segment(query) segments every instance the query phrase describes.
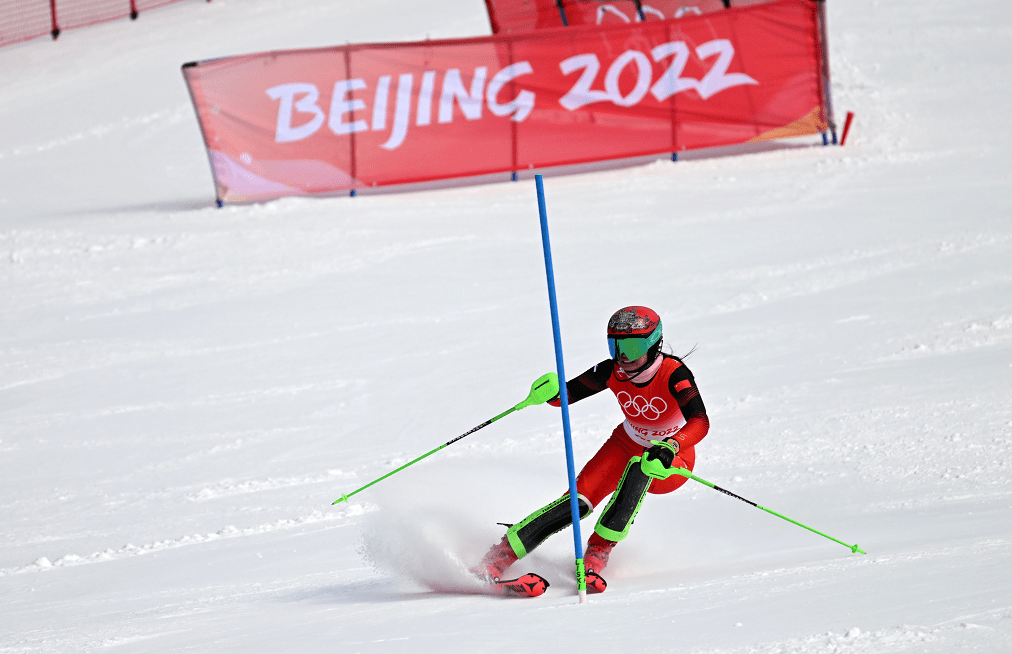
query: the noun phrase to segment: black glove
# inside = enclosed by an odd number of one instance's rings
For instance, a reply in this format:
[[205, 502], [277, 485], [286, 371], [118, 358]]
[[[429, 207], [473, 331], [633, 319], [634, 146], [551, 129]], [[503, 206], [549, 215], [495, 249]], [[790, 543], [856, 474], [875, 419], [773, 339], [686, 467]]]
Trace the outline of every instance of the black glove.
[[670, 468], [675, 457], [679, 451], [679, 444], [675, 441], [654, 441], [655, 444], [646, 451], [646, 461], [659, 461], [665, 469]]

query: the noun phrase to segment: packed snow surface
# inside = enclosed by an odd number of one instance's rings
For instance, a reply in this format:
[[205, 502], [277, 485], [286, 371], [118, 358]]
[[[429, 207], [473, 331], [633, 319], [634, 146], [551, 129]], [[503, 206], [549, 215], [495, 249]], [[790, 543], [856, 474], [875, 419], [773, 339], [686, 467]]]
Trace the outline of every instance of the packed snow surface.
[[[646, 304], [662, 314], [669, 346], [689, 356], [713, 429], [698, 448], [697, 475], [866, 551], [865, 556], [692, 481], [672, 495], [649, 497], [629, 538], [614, 550], [607, 592], [580, 606], [574, 595], [572, 532], [564, 531], [513, 569], [541, 573], [553, 584], [540, 599], [508, 600], [474, 594], [465, 572], [511, 523], [558, 496], [567, 485], [559, 411], [540, 405], [509, 416], [335, 507], [330, 502], [523, 400], [532, 381], [555, 365], [533, 181], [331, 199], [294, 199], [217, 209], [198, 126], [179, 69], [187, 61], [274, 49], [488, 34], [482, 0], [337, 2], [326, 0], [220, 0], [184, 3], [122, 21], [0, 49], [0, 544], [0, 652], [661, 652], [746, 654], [1012, 651], [1012, 137], [1006, 124], [1012, 96], [1012, 4], [981, 0], [829, 0], [828, 9], [835, 110], [857, 115], [846, 147], [796, 142], [733, 156], [698, 156], [545, 178], [567, 370], [575, 375], [605, 357], [604, 323], [621, 305]], [[620, 419], [615, 399], [605, 392], [572, 407], [575, 458], [585, 462]]]

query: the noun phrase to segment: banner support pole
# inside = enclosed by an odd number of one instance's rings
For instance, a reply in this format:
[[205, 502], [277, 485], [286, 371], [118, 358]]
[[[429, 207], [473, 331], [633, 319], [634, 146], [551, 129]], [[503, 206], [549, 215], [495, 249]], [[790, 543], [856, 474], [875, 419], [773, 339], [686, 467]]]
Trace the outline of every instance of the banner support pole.
[[583, 557], [582, 537], [580, 527], [580, 516], [570, 424], [566, 378], [564, 368], [557, 300], [547, 219], [547, 215], [542, 174], [536, 174], [535, 176], [547, 280], [550, 304], [562, 416], [569, 485], [570, 506], [573, 532], [578, 594], [580, 604], [587, 603], [586, 579]]
[[[827, 122], [832, 138], [832, 142], [835, 146], [838, 141], [831, 92], [831, 83], [827, 29], [826, 0], [816, 0], [817, 11], [816, 18], [818, 29], [817, 37], [819, 41], [821, 65], [821, 79], [826, 106]], [[828, 140], [824, 131], [823, 136], [824, 145], [829, 145]]]
[[61, 31], [58, 24], [57, 17], [57, 13], [56, 0], [50, 0], [51, 33], [50, 31], [53, 40], [57, 39]]
[[566, 16], [565, 11], [562, 0], [556, 0], [556, 5], [558, 9], [562, 23], [564, 27], [568, 27], [568, 22]]

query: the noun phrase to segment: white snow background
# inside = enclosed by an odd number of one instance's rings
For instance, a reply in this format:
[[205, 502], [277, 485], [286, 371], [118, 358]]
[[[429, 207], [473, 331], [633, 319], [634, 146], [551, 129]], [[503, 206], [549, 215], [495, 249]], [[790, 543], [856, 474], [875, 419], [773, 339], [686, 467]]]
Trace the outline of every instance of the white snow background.
[[[540, 572], [553, 583], [543, 598], [518, 600], [432, 591], [424, 581], [441, 578], [466, 591], [461, 572], [513, 523], [567, 487], [559, 412], [538, 406], [505, 418], [334, 508], [331, 501], [522, 401], [535, 377], [555, 367], [534, 181], [349, 198], [295, 199], [216, 209], [208, 163], [179, 66], [187, 61], [272, 49], [488, 34], [482, 1], [217, 0], [185, 3], [120, 21], [0, 50], [0, 652], [516, 652], [840, 653], [1012, 651], [1012, 133], [1007, 124], [1012, 93], [1012, 6], [992, 0], [831, 0], [827, 8], [836, 116], [857, 113], [846, 147], [778, 147], [735, 157], [696, 157], [546, 179], [567, 371], [573, 376], [605, 357], [604, 323], [625, 304], [649, 304], [662, 314], [668, 344], [688, 358], [711, 416], [712, 431], [698, 448], [697, 475], [868, 551], [864, 556], [693, 482], [671, 495], [649, 498], [630, 536], [614, 552], [607, 592], [580, 606], [573, 592], [571, 531], [563, 532], [514, 569]], [[614, 398], [605, 392], [572, 408], [577, 465], [586, 461], [620, 419]]]

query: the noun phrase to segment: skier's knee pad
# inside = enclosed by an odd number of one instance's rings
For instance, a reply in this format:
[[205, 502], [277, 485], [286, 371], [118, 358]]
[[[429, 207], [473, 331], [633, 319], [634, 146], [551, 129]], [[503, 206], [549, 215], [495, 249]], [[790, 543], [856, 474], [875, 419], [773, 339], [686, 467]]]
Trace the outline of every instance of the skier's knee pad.
[[628, 531], [638, 512], [652, 480], [642, 472], [640, 465], [641, 457], [637, 456], [630, 459], [628, 464], [615, 492], [612, 496], [595, 527], [595, 533], [604, 538], [611, 541], [621, 541], [628, 535]]
[[[567, 492], [562, 497], [533, 513], [522, 521], [511, 526], [507, 532], [507, 538], [516, 555], [521, 558], [532, 551], [550, 536], [571, 525], [572, 521], [572, 515], [570, 505], [570, 497]], [[593, 507], [587, 499], [578, 494], [577, 498], [581, 520], [593, 511]]]

